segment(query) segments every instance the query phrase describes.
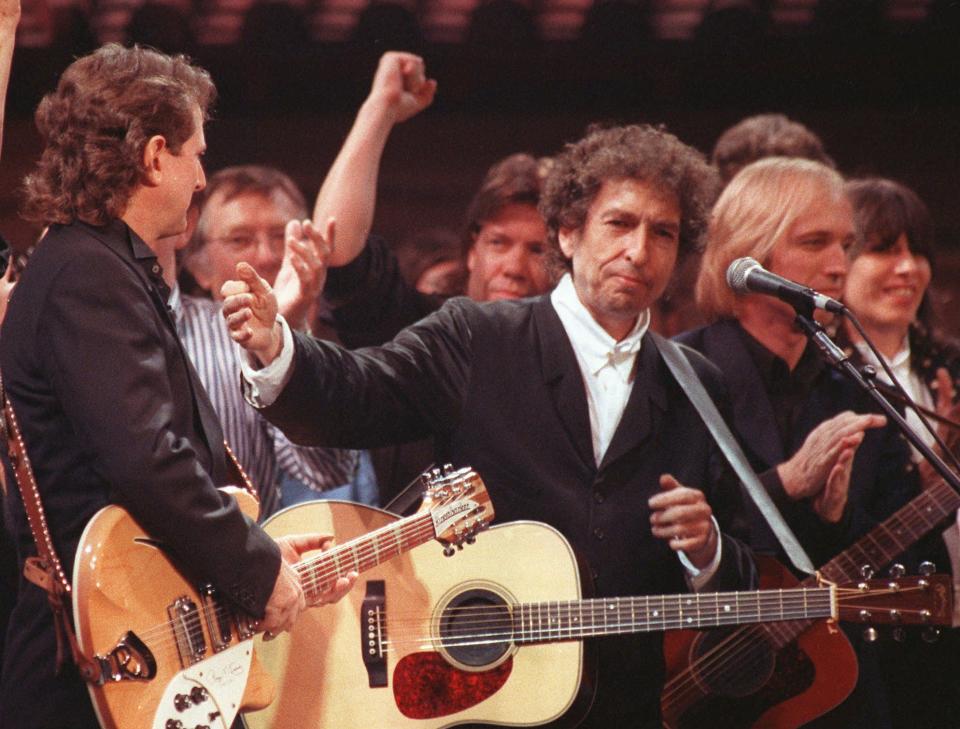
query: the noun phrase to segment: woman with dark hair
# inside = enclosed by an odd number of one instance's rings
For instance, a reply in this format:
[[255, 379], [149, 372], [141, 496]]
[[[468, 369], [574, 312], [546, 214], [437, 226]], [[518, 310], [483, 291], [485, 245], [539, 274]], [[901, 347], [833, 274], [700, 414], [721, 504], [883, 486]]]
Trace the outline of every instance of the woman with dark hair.
[[[876, 178], [847, 182], [846, 191], [855, 213], [861, 240], [851, 250], [851, 260], [845, 288], [845, 303], [856, 314], [867, 333], [910, 395], [919, 404], [947, 416], [960, 414], [960, 409], [955, 405], [960, 391], [960, 348], [935, 332], [928, 290], [934, 264], [933, 226], [927, 207], [913, 191], [894, 181]], [[848, 322], [841, 333], [841, 339], [849, 338], [849, 349], [857, 358], [874, 365], [880, 364]], [[946, 427], [943, 433], [952, 449], [960, 440], [960, 429]], [[919, 426], [918, 415], [909, 410], [907, 420]], [[919, 430], [932, 444], [934, 438], [920, 425]]]
[[[933, 329], [929, 290], [934, 264], [933, 224], [927, 207], [913, 191], [896, 182], [878, 177], [849, 181], [845, 189], [854, 211], [861, 238], [852, 249], [844, 299], [913, 401], [956, 422], [960, 419], [960, 348], [944, 339]], [[887, 664], [890, 701], [898, 725], [917, 727], [950, 726], [960, 708], [960, 696], [956, 689], [960, 667], [960, 611], [955, 605], [954, 630], [948, 630], [938, 645], [894, 646]], [[838, 335], [856, 360], [876, 366], [881, 380], [888, 380], [878, 361], [848, 321]], [[952, 568], [956, 596], [960, 596], [960, 531], [955, 523], [942, 533], [951, 564], [939, 564], [940, 570]], [[939, 426], [946, 445], [956, 454], [960, 451], [960, 427]], [[935, 438], [922, 426], [916, 413], [908, 408], [905, 418], [930, 445]], [[926, 485], [938, 477], [915, 449], [913, 455]]]

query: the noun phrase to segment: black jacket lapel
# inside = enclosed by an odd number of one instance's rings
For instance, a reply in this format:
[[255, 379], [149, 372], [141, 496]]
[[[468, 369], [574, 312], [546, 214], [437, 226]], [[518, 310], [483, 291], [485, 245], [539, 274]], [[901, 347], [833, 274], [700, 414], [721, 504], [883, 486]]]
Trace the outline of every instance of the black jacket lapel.
[[544, 380], [550, 392], [553, 405], [575, 451], [591, 470], [595, 469], [590, 422], [585, 387], [577, 359], [561, 322], [548, 296], [544, 296], [535, 305], [534, 314], [537, 330], [539, 353]]
[[605, 468], [627, 453], [643, 444], [654, 432], [655, 420], [666, 408], [667, 400], [660, 355], [653, 338], [648, 334], [643, 337], [641, 348], [637, 355], [634, 380], [628, 400], [619, 424], [605, 454], [601, 464], [601, 469]]
[[768, 469], [784, 460], [783, 449], [775, 416], [770, 401], [763, 388], [761, 376], [743, 342], [739, 326], [731, 321], [724, 321], [706, 329], [704, 333], [704, 354], [721, 369], [733, 402], [733, 416], [735, 433], [742, 444], [762, 460]]

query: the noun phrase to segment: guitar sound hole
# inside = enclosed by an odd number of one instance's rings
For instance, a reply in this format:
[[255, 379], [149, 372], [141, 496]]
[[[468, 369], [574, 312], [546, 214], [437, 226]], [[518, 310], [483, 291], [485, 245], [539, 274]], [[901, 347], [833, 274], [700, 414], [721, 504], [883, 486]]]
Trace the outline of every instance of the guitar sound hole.
[[[733, 630], [734, 638], [727, 630], [717, 630], [700, 634], [693, 644], [692, 651], [698, 663], [695, 670], [697, 682], [707, 691], [716, 695], [739, 698], [753, 694], [768, 682], [776, 667], [776, 651], [760, 634], [753, 635], [750, 640], [744, 640], [743, 630]], [[738, 650], [728, 650], [722, 646], [729, 646], [729, 641], [736, 641]]]
[[452, 658], [466, 666], [480, 668], [497, 662], [511, 648], [513, 631], [509, 605], [498, 595], [486, 589], [472, 589], [458, 595], [444, 608], [440, 621], [440, 635], [445, 649]]

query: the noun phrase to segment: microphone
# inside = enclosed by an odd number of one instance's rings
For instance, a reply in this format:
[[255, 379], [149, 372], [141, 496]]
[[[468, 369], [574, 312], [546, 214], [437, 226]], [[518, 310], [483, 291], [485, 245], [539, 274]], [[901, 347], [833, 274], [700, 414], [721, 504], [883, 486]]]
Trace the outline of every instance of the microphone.
[[766, 294], [780, 299], [791, 305], [801, 313], [810, 307], [840, 314], [846, 314], [846, 308], [839, 301], [766, 270], [752, 257], [743, 257], [732, 262], [726, 271], [726, 281], [734, 292], [743, 294], [750, 293]]

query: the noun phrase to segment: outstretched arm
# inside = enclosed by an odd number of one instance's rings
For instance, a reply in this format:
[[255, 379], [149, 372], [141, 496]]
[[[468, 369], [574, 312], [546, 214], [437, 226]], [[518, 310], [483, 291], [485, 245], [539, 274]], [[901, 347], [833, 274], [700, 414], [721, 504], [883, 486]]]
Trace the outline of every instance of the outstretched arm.
[[312, 219], [321, 230], [332, 217], [337, 222], [337, 245], [328, 263], [332, 266], [343, 266], [353, 260], [362, 251], [373, 221], [380, 161], [388, 137], [394, 125], [412, 117], [431, 104], [436, 90], [436, 81], [426, 79], [423, 59], [412, 54], [399, 52], [387, 52], [381, 58], [368, 96], [361, 107], [351, 129], [318, 194]]

